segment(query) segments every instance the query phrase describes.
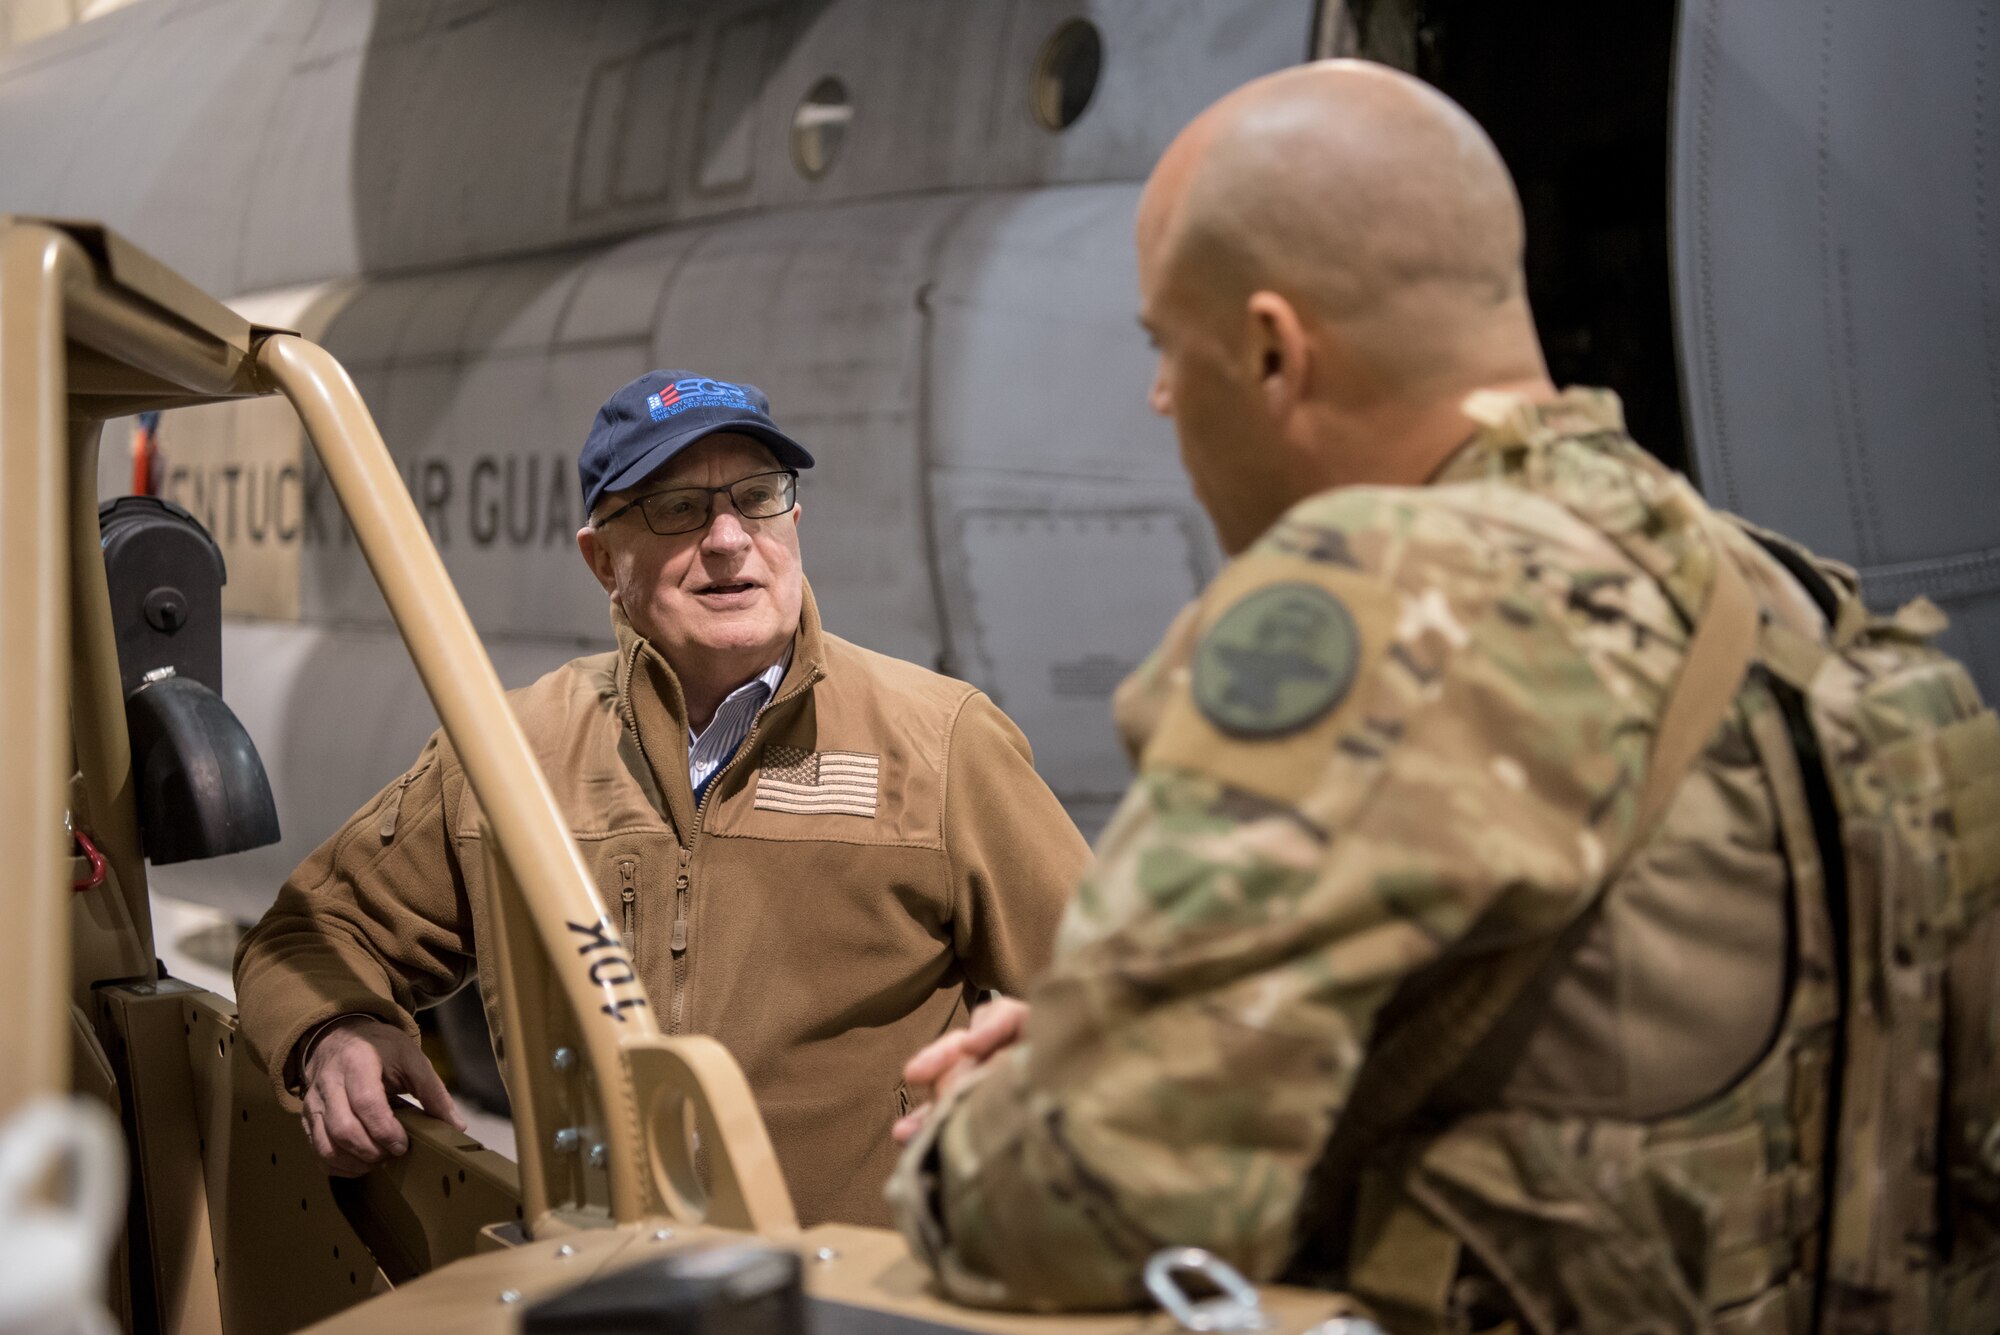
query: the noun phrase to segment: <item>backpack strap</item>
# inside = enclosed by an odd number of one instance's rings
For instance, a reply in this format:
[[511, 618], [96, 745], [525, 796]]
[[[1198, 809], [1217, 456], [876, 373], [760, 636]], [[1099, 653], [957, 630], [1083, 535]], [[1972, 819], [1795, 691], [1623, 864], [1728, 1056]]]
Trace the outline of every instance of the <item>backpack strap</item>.
[[1818, 608], [1830, 629], [1839, 620], [1844, 599], [1809, 553], [1786, 538], [1732, 517], [1733, 527], [1755, 542], [1791, 575]]
[[[1331, 1257], [1305, 1255], [1317, 1245], [1336, 1242], [1330, 1234], [1348, 1208], [1349, 1189], [1362, 1165], [1389, 1132], [1409, 1122], [1490, 1033], [1552, 959], [1567, 932], [1567, 922], [1527, 944], [1467, 963], [1446, 975], [1398, 1024], [1376, 1033], [1327, 1146], [1314, 1169], [1301, 1214], [1296, 1265], [1316, 1268]], [[1629, 842], [1594, 893], [1578, 902], [1569, 922], [1574, 922], [1617, 880], [1664, 815], [1687, 772], [1730, 711], [1753, 659], [1759, 628], [1759, 608], [1745, 578], [1719, 536], [1709, 531], [1714, 570], [1709, 596], [1663, 710]]]

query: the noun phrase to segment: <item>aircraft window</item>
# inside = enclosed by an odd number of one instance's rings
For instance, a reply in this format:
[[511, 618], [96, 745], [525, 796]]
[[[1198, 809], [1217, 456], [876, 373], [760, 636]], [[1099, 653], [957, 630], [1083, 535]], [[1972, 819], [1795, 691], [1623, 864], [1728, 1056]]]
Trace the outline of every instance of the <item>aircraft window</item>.
[[700, 150], [696, 174], [696, 186], [705, 191], [719, 191], [748, 185], [753, 173], [753, 151], [771, 20], [769, 11], [741, 16], [724, 25], [716, 35], [709, 69], [699, 136]]
[[1083, 115], [1096, 89], [1102, 68], [1103, 46], [1099, 29], [1085, 18], [1067, 20], [1045, 42], [1038, 57], [1031, 92], [1031, 105], [1036, 119], [1044, 128], [1056, 132], [1067, 128]]
[[619, 203], [648, 202], [665, 198], [671, 187], [674, 163], [674, 125], [682, 88], [686, 85], [693, 43], [684, 36], [643, 47], [631, 60], [621, 120], [616, 138], [613, 195]]
[[792, 150], [794, 162], [801, 174], [810, 179], [817, 179], [829, 169], [837, 158], [853, 115], [853, 108], [846, 88], [838, 78], [826, 77], [816, 83], [800, 103], [794, 115], [792, 131]]

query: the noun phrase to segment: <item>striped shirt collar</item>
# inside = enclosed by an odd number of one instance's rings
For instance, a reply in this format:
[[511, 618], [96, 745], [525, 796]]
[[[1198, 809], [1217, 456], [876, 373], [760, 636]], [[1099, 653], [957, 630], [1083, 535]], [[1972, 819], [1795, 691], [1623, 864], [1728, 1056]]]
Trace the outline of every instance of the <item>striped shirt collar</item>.
[[691, 785], [698, 790], [731, 758], [749, 731], [760, 711], [776, 693], [792, 660], [792, 649], [789, 645], [778, 661], [725, 697], [707, 726], [698, 732], [690, 731], [689, 774]]

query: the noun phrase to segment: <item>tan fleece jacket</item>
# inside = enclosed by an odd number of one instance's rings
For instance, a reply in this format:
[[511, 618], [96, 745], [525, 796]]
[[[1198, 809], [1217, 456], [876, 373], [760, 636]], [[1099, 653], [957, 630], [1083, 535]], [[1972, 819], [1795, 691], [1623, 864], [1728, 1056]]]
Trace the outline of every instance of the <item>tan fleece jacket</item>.
[[[737, 1056], [758, 1098], [803, 1221], [889, 1222], [881, 1191], [896, 1157], [889, 1125], [909, 1103], [899, 1067], [919, 1047], [962, 1019], [979, 990], [1022, 993], [1048, 960], [1061, 911], [1088, 858], [1088, 848], [1034, 768], [1027, 740], [976, 688], [825, 635], [808, 588], [790, 667], [769, 705], [697, 809], [687, 774], [688, 735], [681, 686], [662, 657], [615, 614], [618, 651], [578, 659], [509, 697], [611, 911], [622, 924], [662, 1030], [712, 1034]], [[235, 973], [243, 1035], [292, 1108], [298, 1103], [286, 1077], [300, 1037], [342, 1013], [371, 1014], [414, 1033], [413, 1011], [455, 992], [477, 962], [489, 1000], [498, 990], [479, 949], [486, 918], [477, 806], [455, 755], [439, 733], [414, 764], [300, 866], [238, 950]]]

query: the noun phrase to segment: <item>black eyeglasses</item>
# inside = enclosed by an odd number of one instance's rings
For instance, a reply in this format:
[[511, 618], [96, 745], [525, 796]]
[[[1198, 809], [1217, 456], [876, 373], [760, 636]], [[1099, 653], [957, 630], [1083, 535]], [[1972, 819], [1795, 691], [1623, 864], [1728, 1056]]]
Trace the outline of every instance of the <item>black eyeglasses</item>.
[[596, 522], [593, 527], [601, 528], [637, 507], [650, 530], [659, 536], [668, 536], [701, 530], [711, 521], [715, 494], [727, 493], [739, 516], [748, 519], [774, 518], [790, 512], [795, 503], [797, 474], [790, 469], [752, 475], [718, 488], [682, 487], [666, 489], [638, 497]]

